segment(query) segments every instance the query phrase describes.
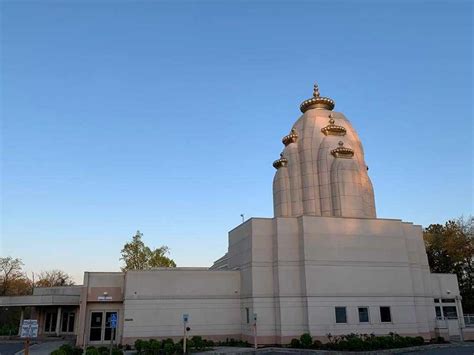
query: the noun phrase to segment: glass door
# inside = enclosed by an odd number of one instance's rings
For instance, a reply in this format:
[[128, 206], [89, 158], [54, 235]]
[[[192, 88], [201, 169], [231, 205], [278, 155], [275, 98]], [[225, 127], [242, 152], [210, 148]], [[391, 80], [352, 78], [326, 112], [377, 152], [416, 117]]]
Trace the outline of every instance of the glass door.
[[111, 326], [111, 321], [112, 315], [115, 315], [116, 320], [117, 318], [117, 312], [106, 312], [106, 322], [105, 327], [104, 340], [108, 341], [112, 340], [111, 339], [113, 333], [113, 338], [114, 342], [116, 338], [116, 329], [113, 329]]
[[51, 333], [56, 331], [57, 313], [55, 312], [47, 312], [46, 314], [45, 321], [44, 332], [47, 333]]
[[[98, 343], [101, 342], [110, 342], [113, 338], [114, 342], [117, 337], [117, 329], [112, 328], [112, 318], [115, 318], [117, 321], [118, 311], [91, 311], [89, 341]], [[115, 327], [118, 326], [116, 321]]]
[[91, 312], [90, 327], [90, 333], [89, 340], [92, 341], [102, 341], [102, 329], [103, 317], [103, 313], [102, 311], [100, 312]]

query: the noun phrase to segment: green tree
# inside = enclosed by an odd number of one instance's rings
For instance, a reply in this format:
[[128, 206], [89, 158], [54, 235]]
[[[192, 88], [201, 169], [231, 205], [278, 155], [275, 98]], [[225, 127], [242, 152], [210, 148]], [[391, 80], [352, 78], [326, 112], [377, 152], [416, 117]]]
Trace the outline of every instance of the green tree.
[[133, 236], [131, 242], [126, 243], [121, 251], [121, 259], [126, 264], [122, 267], [122, 271], [131, 270], [145, 270], [160, 267], [176, 267], [175, 262], [166, 255], [169, 254], [169, 249], [166, 245], [155, 249], [152, 249], [144, 244], [142, 240], [143, 234], [139, 231]]
[[474, 292], [473, 288], [474, 284], [474, 217], [471, 216], [465, 219], [449, 220], [444, 225], [436, 224], [432, 224], [424, 230], [424, 239], [431, 272], [436, 273], [455, 273], [458, 279], [460, 291], [462, 298], [463, 309], [465, 313], [474, 313]]

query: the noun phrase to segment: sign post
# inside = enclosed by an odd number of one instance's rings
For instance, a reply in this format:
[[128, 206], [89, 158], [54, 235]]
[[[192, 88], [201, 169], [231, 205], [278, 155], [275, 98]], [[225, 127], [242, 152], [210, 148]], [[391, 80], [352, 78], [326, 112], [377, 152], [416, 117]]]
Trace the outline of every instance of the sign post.
[[29, 319], [24, 319], [21, 325], [20, 336], [21, 338], [25, 338], [25, 344], [24, 355], [29, 355], [29, 352], [30, 338], [36, 338], [38, 334], [38, 324], [37, 320]]
[[117, 313], [112, 313], [111, 317], [110, 318], [111, 336], [110, 351], [110, 355], [112, 355], [113, 346], [113, 342], [117, 325]]
[[183, 353], [186, 354], [186, 350], [187, 332], [187, 324], [189, 320], [189, 315], [187, 314], [183, 314], [183, 349]]
[[253, 323], [254, 331], [254, 348], [256, 349], [258, 348], [257, 339], [257, 313], [254, 313], [253, 315], [254, 325]]

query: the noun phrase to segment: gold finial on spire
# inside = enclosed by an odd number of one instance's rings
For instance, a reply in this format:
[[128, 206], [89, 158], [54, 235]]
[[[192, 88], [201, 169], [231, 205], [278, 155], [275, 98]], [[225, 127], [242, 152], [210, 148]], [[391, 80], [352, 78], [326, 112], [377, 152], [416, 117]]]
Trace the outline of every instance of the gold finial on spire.
[[320, 95], [319, 88], [317, 83], [315, 83], [314, 86], [313, 93], [313, 97], [320, 97]]
[[327, 97], [324, 97], [320, 96], [320, 93], [318, 84], [316, 83], [314, 86], [313, 93], [313, 97], [304, 101], [303, 102], [300, 106], [300, 109], [303, 113], [310, 109], [316, 109], [333, 110], [335, 105], [335, 101]]

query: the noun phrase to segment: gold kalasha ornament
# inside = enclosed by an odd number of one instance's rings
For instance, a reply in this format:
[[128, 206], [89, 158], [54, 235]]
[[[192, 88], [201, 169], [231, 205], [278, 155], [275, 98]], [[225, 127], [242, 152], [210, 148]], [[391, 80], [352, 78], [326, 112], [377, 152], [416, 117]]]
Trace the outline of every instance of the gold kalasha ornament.
[[301, 106], [300, 104], [300, 109], [303, 113], [310, 109], [316, 109], [333, 110], [335, 106], [335, 102], [331, 98], [325, 97], [321, 97], [320, 95], [319, 88], [317, 84], [314, 85], [313, 93], [313, 97], [302, 102]]
[[282, 167], [286, 167], [287, 166], [288, 160], [282, 156], [284, 155], [282, 154], [280, 154], [280, 159], [277, 160], [273, 162], [273, 167], [278, 170], [278, 169]]
[[343, 158], [350, 159], [354, 156], [354, 152], [351, 148], [345, 147], [344, 148], [344, 144], [341, 140], [338, 144], [340, 146], [336, 148], [332, 150], [331, 149], [331, 154], [336, 158]]
[[292, 129], [290, 133], [291, 134], [289, 134], [282, 138], [282, 143], [286, 146], [287, 146], [292, 143], [296, 142], [298, 135], [295, 129]]

